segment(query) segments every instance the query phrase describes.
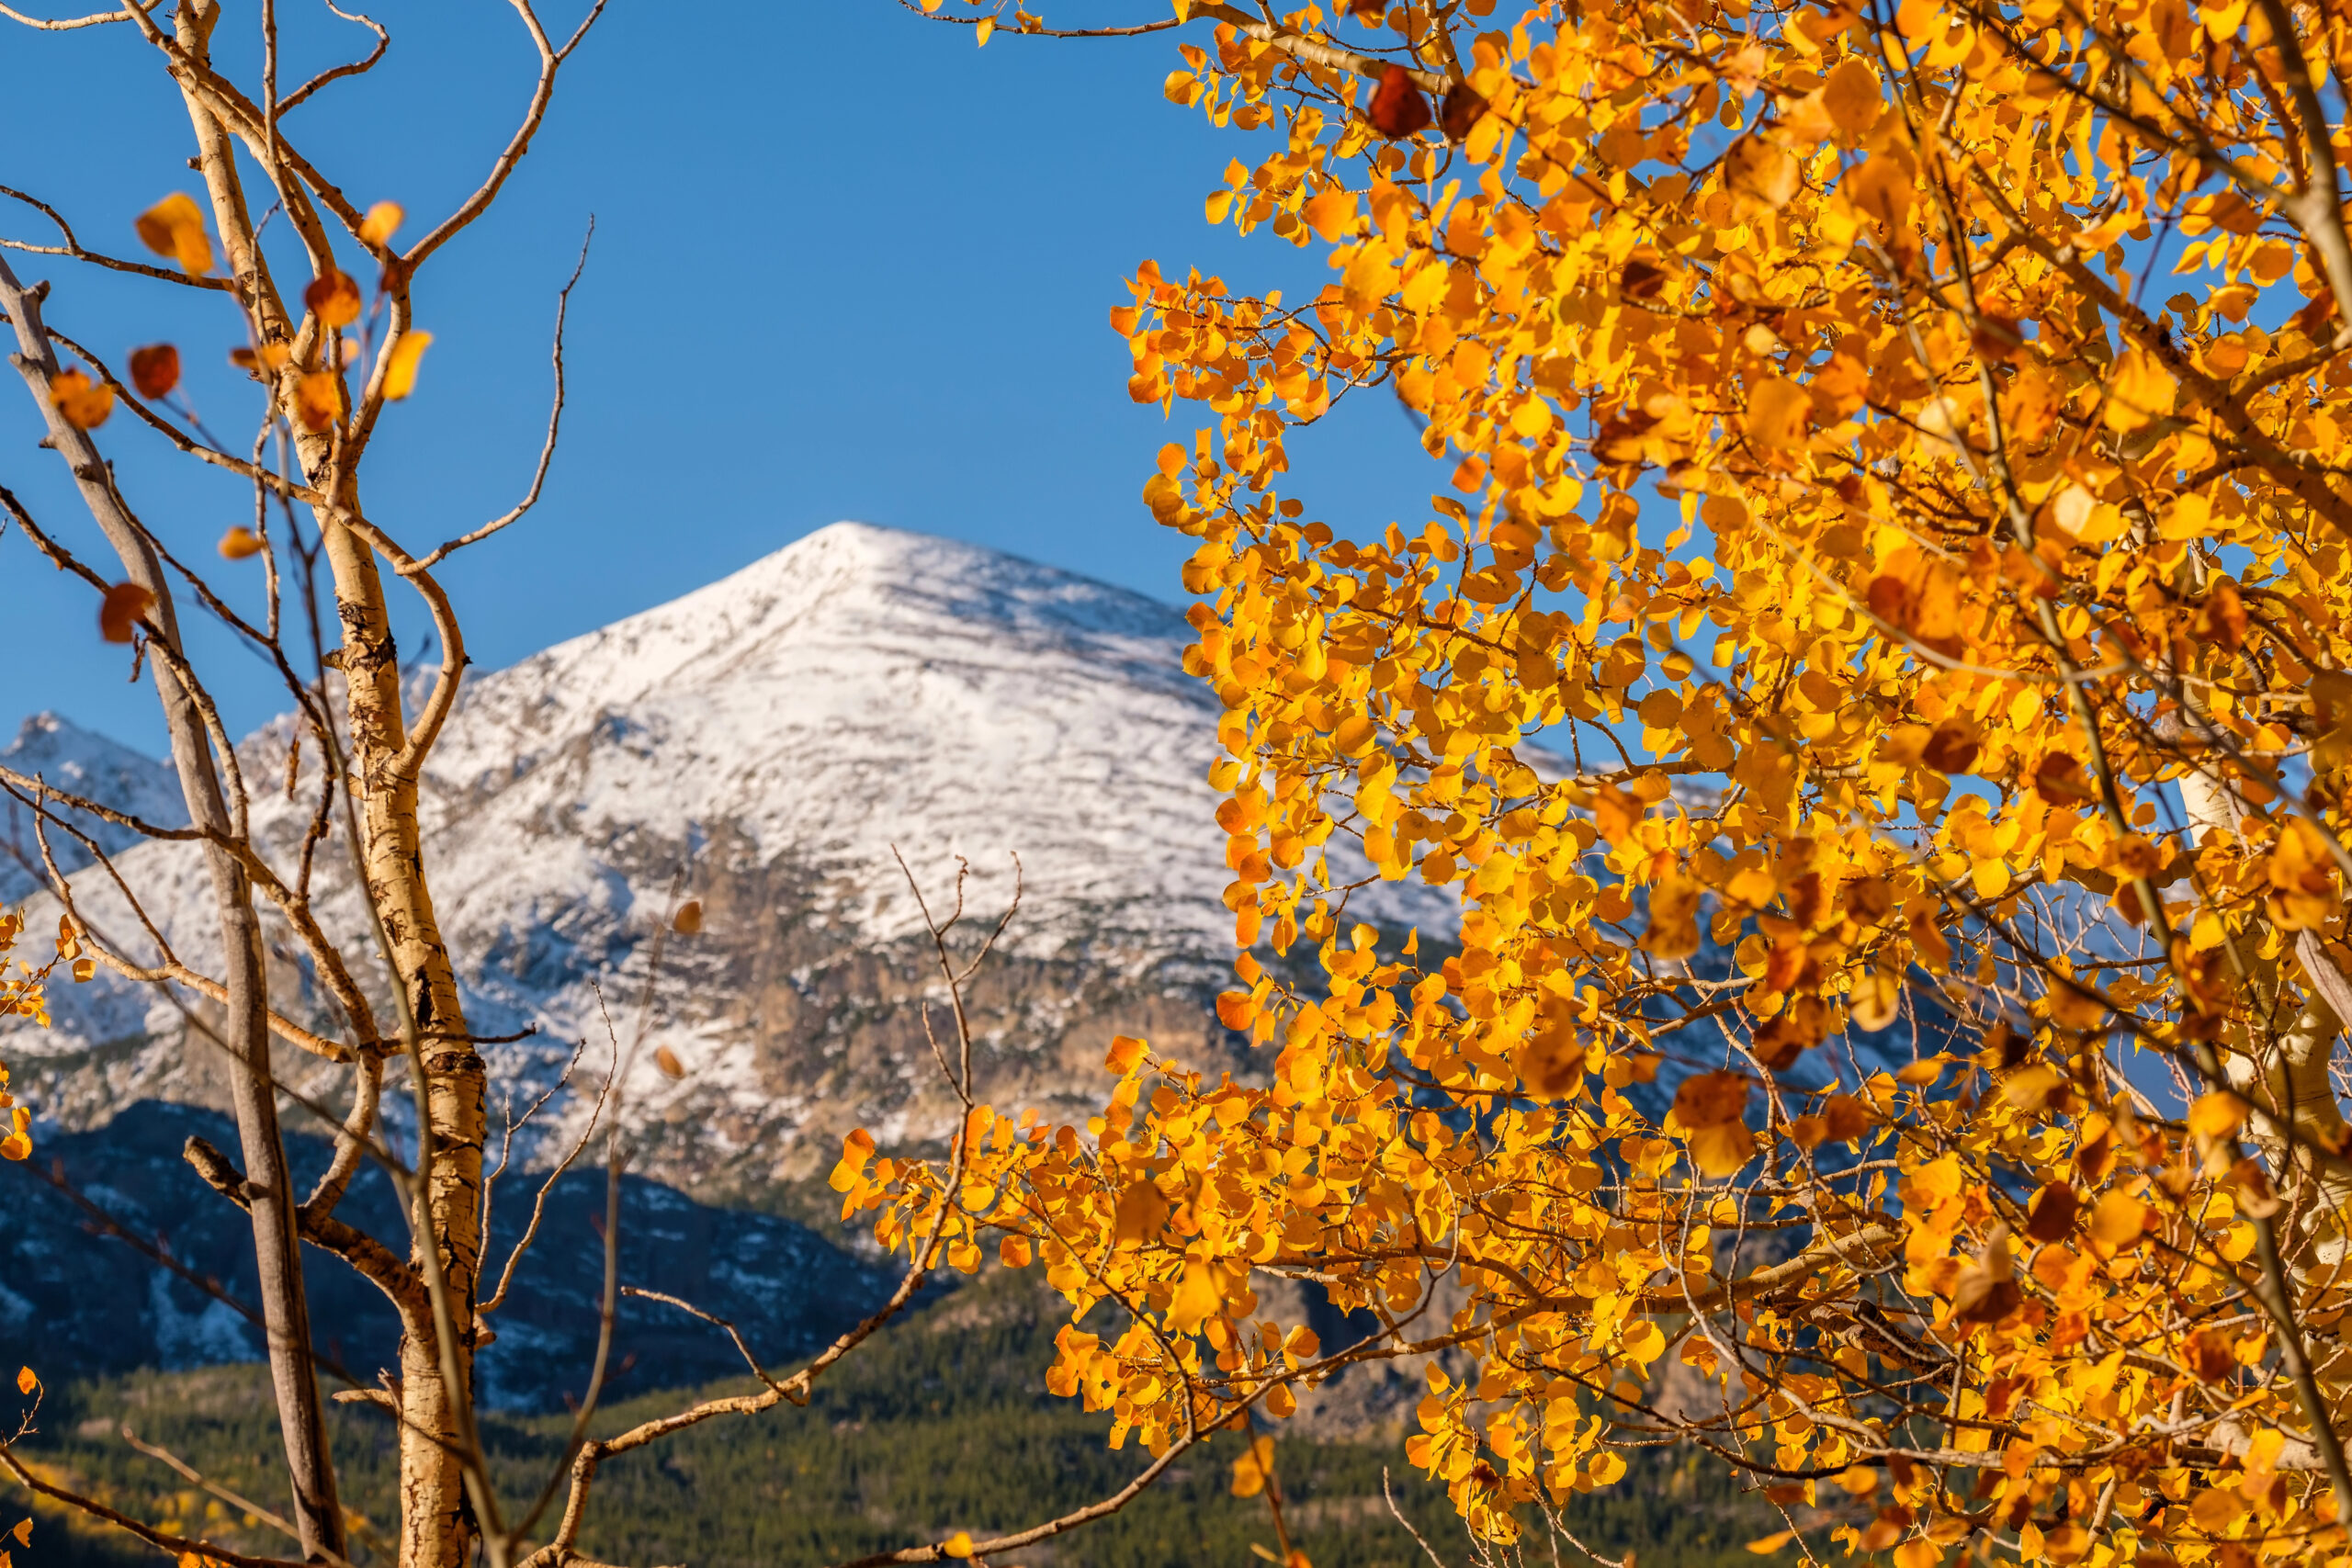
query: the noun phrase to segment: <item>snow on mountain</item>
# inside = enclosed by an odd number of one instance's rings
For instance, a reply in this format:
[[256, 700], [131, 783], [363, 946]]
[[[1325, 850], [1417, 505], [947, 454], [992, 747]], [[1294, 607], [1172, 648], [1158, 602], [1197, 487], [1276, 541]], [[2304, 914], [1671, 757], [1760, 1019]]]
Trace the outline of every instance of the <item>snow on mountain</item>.
[[[0, 750], [0, 767], [164, 827], [181, 828], [189, 820], [176, 776], [169, 765], [46, 711], [24, 721], [16, 739]], [[41, 850], [31, 808], [11, 796], [0, 795], [0, 904], [20, 903], [44, 886]], [[81, 812], [70, 812], [71, 820], [110, 857], [141, 841], [135, 831]], [[94, 863], [92, 852], [68, 833], [51, 832], [50, 850], [62, 869], [72, 873]]]
[[[489, 1048], [493, 1072], [518, 1090], [545, 1081], [582, 1038], [591, 1069], [634, 1035], [650, 942], [677, 875], [707, 908], [705, 933], [673, 944], [626, 1088], [653, 1170], [746, 1181], [822, 1172], [849, 1126], [925, 1132], [953, 1115], [924, 1036], [924, 1008], [940, 998], [935, 962], [892, 848], [901, 852], [938, 916], [953, 908], [956, 856], [970, 862], [965, 953], [1003, 909], [1016, 852], [1024, 872], [1022, 909], [972, 996], [988, 1098], [1083, 1117], [1101, 1096], [1103, 1045], [1114, 1032], [1139, 1033], [1204, 1064], [1230, 1048], [1205, 1008], [1231, 942], [1223, 845], [1204, 773], [1215, 754], [1216, 701], [1180, 668], [1188, 631], [1176, 609], [1136, 594], [964, 543], [843, 523], [822, 530], [705, 589], [469, 682], [424, 781], [423, 811], [435, 898], [481, 1035], [541, 1026], [537, 1040]], [[54, 1032], [8, 1043], [28, 1098], [72, 1125], [92, 1125], [140, 1097], [209, 1100], [212, 1091], [174, 1004], [106, 978], [56, 994]], [[200, 954], [210, 925], [206, 878], [185, 846], [155, 843], [122, 858], [174, 947]], [[338, 840], [320, 852], [321, 907], [330, 931], [361, 931]], [[306, 810], [272, 793], [254, 805], [256, 835], [290, 863]], [[1420, 888], [1380, 888], [1384, 918], [1450, 926], [1452, 901]], [[283, 778], [288, 726], [282, 719], [245, 743], [247, 777]], [[85, 876], [76, 886], [101, 931], [137, 929], [120, 902]], [[316, 758], [305, 748], [298, 804], [316, 797]], [[281, 997], [301, 991], [289, 944], [282, 943]], [[653, 1066], [663, 1044], [686, 1069], [674, 1082]]]

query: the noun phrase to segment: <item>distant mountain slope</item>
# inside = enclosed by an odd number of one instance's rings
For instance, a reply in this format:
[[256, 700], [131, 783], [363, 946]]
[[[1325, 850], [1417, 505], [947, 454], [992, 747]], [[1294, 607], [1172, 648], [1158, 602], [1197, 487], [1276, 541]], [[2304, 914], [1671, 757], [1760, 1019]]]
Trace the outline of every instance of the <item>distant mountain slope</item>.
[[[653, 1171], [745, 1184], [821, 1173], [851, 1125], [929, 1132], [948, 1122], [918, 1004], [938, 993], [936, 967], [891, 846], [901, 850], [938, 915], [952, 908], [956, 856], [973, 867], [965, 936], [975, 942], [1011, 897], [1014, 852], [1026, 873], [1022, 911], [976, 988], [987, 1097], [1082, 1119], [1100, 1099], [1102, 1052], [1114, 1032], [1143, 1033], [1197, 1059], [1228, 1049], [1204, 1003], [1226, 969], [1227, 872], [1205, 773], [1216, 753], [1216, 700], [1180, 667], [1188, 631], [1176, 609], [1103, 584], [966, 544], [850, 523], [828, 527], [703, 590], [469, 682], [425, 778], [424, 807], [433, 887], [479, 1033], [542, 1026], [543, 1039], [493, 1050], [493, 1071], [516, 1087], [545, 1082], [582, 1037], [591, 1066], [611, 1059], [605, 1009], [630, 1037], [649, 937], [680, 867], [707, 911], [705, 935], [675, 945], [627, 1093]], [[94, 1125], [141, 1097], [212, 1102], [211, 1077], [171, 1003], [106, 978], [58, 993], [54, 1032], [7, 1043], [29, 1100], [72, 1125]], [[205, 881], [186, 848], [164, 843], [124, 856], [133, 886], [163, 890], [152, 915], [176, 948], [200, 954], [210, 922]], [[295, 799], [256, 798], [255, 829], [290, 864], [317, 783], [315, 748], [304, 748]], [[319, 856], [330, 929], [358, 931], [340, 848]], [[283, 779], [288, 726], [281, 719], [243, 746], [249, 778]], [[1450, 925], [1450, 899], [1404, 887], [1379, 890], [1392, 917]], [[79, 896], [102, 931], [138, 929], [111, 890], [85, 875]], [[302, 997], [301, 972], [283, 942], [279, 996]], [[675, 1082], [654, 1070], [653, 1047], [667, 1044], [687, 1071]]]
[[[13, 1359], [83, 1378], [151, 1367], [178, 1369], [261, 1359], [261, 1330], [228, 1303], [153, 1262], [130, 1244], [93, 1232], [106, 1224], [19, 1165], [0, 1168], [0, 1209], [8, 1213], [6, 1269], [0, 1269], [0, 1342]], [[811, 1353], [882, 1301], [895, 1277], [787, 1220], [698, 1205], [666, 1186], [626, 1177], [619, 1229], [623, 1281], [679, 1296], [735, 1323], [761, 1355], [784, 1360]], [[238, 1302], [255, 1303], [247, 1218], [192, 1177], [180, 1150], [191, 1134], [233, 1150], [234, 1126], [215, 1112], [152, 1103], [127, 1110], [102, 1133], [50, 1136], [40, 1156], [109, 1219]], [[552, 1409], [584, 1391], [598, 1333], [605, 1179], [601, 1169], [573, 1169], [552, 1190], [541, 1229], [479, 1363], [486, 1399], [502, 1408]], [[610, 1387], [617, 1399], [662, 1386], [740, 1374], [743, 1363], [723, 1333], [669, 1307], [626, 1297], [618, 1309]], [[398, 1322], [379, 1292], [342, 1265], [313, 1253], [306, 1272], [319, 1354], [365, 1385], [397, 1362]], [[405, 1250], [398, 1205], [380, 1172], [364, 1166], [340, 1213]], [[489, 1259], [498, 1269], [526, 1223], [538, 1179], [512, 1172], [496, 1191]], [[305, 1190], [327, 1162], [327, 1143], [298, 1135], [290, 1144], [298, 1183]]]

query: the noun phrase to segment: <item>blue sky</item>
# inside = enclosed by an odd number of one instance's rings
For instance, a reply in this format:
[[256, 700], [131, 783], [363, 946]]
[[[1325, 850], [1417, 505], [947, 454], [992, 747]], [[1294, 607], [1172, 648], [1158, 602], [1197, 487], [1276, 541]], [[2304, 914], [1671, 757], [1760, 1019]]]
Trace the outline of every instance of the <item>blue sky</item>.
[[[546, 417], [553, 303], [593, 211], [597, 238], [571, 310], [566, 436], [541, 506], [526, 523], [445, 570], [479, 663], [492, 668], [716, 579], [835, 519], [854, 518], [967, 538], [1174, 600], [1186, 541], [1154, 525], [1136, 497], [1159, 446], [1202, 422], [1182, 404], [1171, 422], [1126, 400], [1127, 355], [1105, 319], [1139, 260], [1219, 272], [1237, 287], [1317, 287], [1320, 265], [1267, 234], [1247, 241], [1204, 227], [1200, 203], [1248, 141], [1161, 98], [1174, 40], [1051, 41], [1001, 35], [988, 46], [885, 0], [686, 7], [616, 0], [567, 70], [536, 149], [491, 215], [429, 265], [417, 290], [418, 321], [436, 333], [415, 398], [393, 411], [368, 471], [368, 511], [412, 545], [427, 546], [505, 510], [525, 489]], [[504, 141], [528, 89], [533, 54], [507, 6], [405, 0], [383, 8], [394, 48], [378, 73], [298, 109], [288, 132], [359, 201], [401, 200], [415, 232], [464, 197]], [[131, 217], [171, 189], [191, 189], [185, 115], [150, 51], [124, 27], [7, 38], [10, 59], [51, 87], [0, 103], [0, 143], [16, 150], [1, 179], [59, 206], [91, 244], [132, 253]], [[46, 707], [153, 750], [162, 744], [149, 689], [128, 684], [127, 654], [98, 641], [89, 595], [54, 574], [15, 533], [0, 536], [0, 739]], [[223, 300], [16, 254], [21, 276], [52, 277], [51, 323], [121, 362], [136, 343], [176, 342], [199, 410], [227, 442], [248, 441], [259, 403], [224, 355], [243, 336]], [[1302, 444], [1296, 478], [1312, 511], [1350, 530], [1421, 515], [1442, 475], [1419, 455], [1398, 412], [1374, 397]], [[219, 562], [212, 542], [250, 513], [250, 491], [191, 471], [119, 414], [99, 434], [133, 502], [166, 541], [257, 602], [258, 570]], [[55, 531], [87, 543], [92, 536], [14, 378], [0, 387], [0, 477]], [[259, 660], [197, 632], [232, 728], [244, 729], [285, 705]], [[357, 35], [280, 0], [291, 21], [283, 82], [345, 56]], [[231, 0], [220, 52], [243, 76], [254, 6]], [[0, 234], [47, 243], [46, 220], [7, 202]], [[1131, 19], [1154, 6], [1067, 6], [1071, 17]]]

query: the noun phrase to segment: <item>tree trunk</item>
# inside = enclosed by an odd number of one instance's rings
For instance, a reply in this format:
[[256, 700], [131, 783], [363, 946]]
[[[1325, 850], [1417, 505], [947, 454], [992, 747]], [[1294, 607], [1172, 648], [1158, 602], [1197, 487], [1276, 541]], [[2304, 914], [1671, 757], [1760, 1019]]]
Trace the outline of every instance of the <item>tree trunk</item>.
[[343, 633], [341, 656], [353, 748], [350, 776], [361, 819], [368, 892], [384, 926], [420, 1040], [433, 1151], [425, 1201], [457, 1334], [458, 1387], [447, 1387], [429, 1307], [404, 1314], [401, 1356], [401, 1568], [459, 1568], [470, 1552], [476, 1525], [466, 1501], [458, 1450], [469, 1407], [481, 1246], [480, 1222], [486, 1071], [471, 1040], [424, 871], [417, 816], [417, 782], [393, 765], [406, 744], [399, 667], [376, 562], [365, 543], [328, 515], [321, 515]]
[[[231, 851], [217, 841], [205, 847], [221, 934], [222, 983], [228, 995], [217, 1039], [223, 1051], [244, 1165], [262, 1314], [301, 1548], [313, 1560], [344, 1554], [345, 1539], [311, 1354], [306, 1294], [293, 1214], [295, 1201], [276, 1107], [263, 949], [247, 873]], [[152, 545], [122, 505], [111, 475], [87, 434], [66, 422], [51, 403], [48, 389], [59, 367], [39, 318], [40, 305], [0, 259], [0, 297], [17, 331], [17, 366], [47, 416], [50, 441], [72, 468], [85, 502], [120, 561], [127, 579], [150, 592], [157, 645], [148, 658], [191, 822], [200, 829], [226, 837], [233, 827], [215, 767], [209, 736], [195, 695], [175, 671], [180, 641], [173, 595]]]

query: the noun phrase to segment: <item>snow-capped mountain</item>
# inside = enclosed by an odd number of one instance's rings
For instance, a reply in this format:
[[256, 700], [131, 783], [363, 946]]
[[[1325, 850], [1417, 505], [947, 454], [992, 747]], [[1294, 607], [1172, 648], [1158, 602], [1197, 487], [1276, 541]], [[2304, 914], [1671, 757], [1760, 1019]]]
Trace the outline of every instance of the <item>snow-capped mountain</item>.
[[[625, 1090], [649, 1145], [641, 1169], [752, 1183], [823, 1172], [850, 1126], [923, 1134], [953, 1115], [924, 1034], [924, 1004], [944, 995], [895, 845], [939, 918], [954, 908], [956, 856], [972, 867], [957, 950], [969, 954], [1012, 897], [1013, 854], [1024, 869], [1021, 910], [972, 988], [986, 1099], [1082, 1118], [1099, 1102], [1105, 1043], [1125, 1032], [1200, 1060], [1228, 1050], [1205, 1004], [1230, 952], [1223, 843], [1204, 773], [1215, 754], [1216, 701], [1180, 668], [1187, 627], [1170, 605], [967, 544], [847, 523], [824, 529], [713, 585], [469, 682], [424, 782], [430, 885], [481, 1035], [540, 1026], [537, 1039], [491, 1049], [493, 1071], [516, 1090], [546, 1080], [582, 1038], [590, 1072], [635, 1035], [649, 950], [676, 877], [706, 908], [704, 932], [672, 944]], [[6, 1042], [25, 1098], [68, 1125], [91, 1126], [141, 1097], [209, 1102], [209, 1079], [173, 1004], [105, 977], [54, 994], [55, 1029]], [[174, 946], [200, 954], [210, 922], [207, 878], [185, 845], [132, 849], [120, 864]], [[323, 917], [366, 971], [369, 960], [338, 840], [319, 853]], [[253, 804], [256, 833], [291, 864], [306, 810], [271, 788]], [[284, 779], [290, 727], [280, 720], [241, 747], [248, 779]], [[84, 875], [77, 897], [102, 932], [138, 929], [111, 890]], [[1388, 916], [1433, 927], [1451, 922], [1446, 899], [1389, 888]], [[316, 748], [304, 748], [295, 803], [316, 798]], [[281, 998], [300, 995], [300, 967], [283, 943]], [[684, 1068], [679, 1079], [657, 1070], [660, 1046]]]
[[[189, 818], [175, 774], [168, 764], [79, 727], [52, 712], [27, 718], [15, 739], [0, 751], [0, 768], [166, 828], [184, 827]], [[44, 886], [41, 848], [31, 809], [11, 796], [0, 795], [0, 904], [20, 903]], [[135, 830], [74, 811], [68, 816], [109, 857], [141, 841]], [[49, 850], [62, 868], [70, 873], [93, 863], [91, 850], [67, 833], [51, 832]]]

